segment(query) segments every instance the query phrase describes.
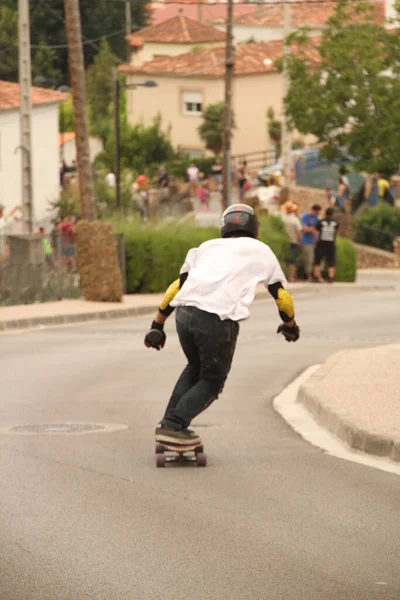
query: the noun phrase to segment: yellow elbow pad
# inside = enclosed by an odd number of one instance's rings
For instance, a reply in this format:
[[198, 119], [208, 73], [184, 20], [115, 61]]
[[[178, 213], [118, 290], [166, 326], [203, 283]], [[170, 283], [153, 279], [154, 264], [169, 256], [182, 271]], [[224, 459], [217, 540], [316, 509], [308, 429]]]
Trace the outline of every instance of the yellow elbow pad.
[[283, 288], [280, 288], [277, 293], [278, 296], [276, 300], [276, 303], [280, 312], [284, 313], [288, 318], [290, 320], [294, 318], [294, 307], [293, 298], [290, 293]]
[[180, 289], [180, 279], [177, 279], [169, 286], [166, 292], [163, 300], [160, 306], [160, 310], [166, 310], [170, 303], [174, 298], [179, 291]]

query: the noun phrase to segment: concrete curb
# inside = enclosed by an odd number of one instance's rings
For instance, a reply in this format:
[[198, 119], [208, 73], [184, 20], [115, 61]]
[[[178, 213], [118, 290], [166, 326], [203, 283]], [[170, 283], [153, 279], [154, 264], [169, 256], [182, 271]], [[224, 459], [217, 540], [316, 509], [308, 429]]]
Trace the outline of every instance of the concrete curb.
[[34, 328], [44, 326], [49, 326], [88, 322], [94, 321], [116, 319], [139, 316], [154, 313], [157, 308], [155, 305], [149, 306], [122, 308], [107, 310], [83, 313], [47, 316], [10, 320], [0, 321], [0, 332], [5, 332], [13, 330], [26, 329]]
[[368, 430], [360, 418], [359, 422], [349, 415], [346, 409], [331, 397], [321, 392], [318, 388], [320, 381], [328, 377], [334, 367], [348, 351], [344, 350], [334, 354], [310, 377], [306, 383], [301, 385], [297, 394], [297, 402], [301, 403], [312, 415], [318, 424], [325, 428], [347, 445], [351, 449], [359, 452], [383, 458], [388, 458], [396, 462], [400, 462], [400, 440], [387, 435], [383, 432], [378, 434]]
[[[116, 319], [139, 316], [154, 313], [159, 306], [155, 303], [151, 305], [127, 308], [122, 305], [117, 305], [114, 309], [59, 315], [50, 315], [18, 319], [0, 320], [0, 333], [18, 330], [36, 328], [44, 326], [53, 326], [103, 320]], [[381, 285], [377, 285], [337, 284], [332, 286], [327, 284], [307, 284], [307, 283], [296, 288], [288, 288], [294, 296], [305, 294], [322, 294], [330, 292], [368, 291], [385, 290], [395, 290], [393, 286]], [[266, 289], [256, 290], [255, 300], [260, 300], [266, 298], [272, 298]]]

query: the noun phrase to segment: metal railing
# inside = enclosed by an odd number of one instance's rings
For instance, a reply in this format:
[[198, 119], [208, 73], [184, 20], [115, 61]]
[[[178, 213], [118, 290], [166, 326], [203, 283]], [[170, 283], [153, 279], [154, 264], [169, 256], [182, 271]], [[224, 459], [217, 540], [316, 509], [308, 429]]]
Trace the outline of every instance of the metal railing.
[[391, 232], [372, 227], [356, 222], [354, 226], [353, 238], [355, 242], [375, 247], [391, 252], [393, 252], [393, 242], [396, 237], [400, 236], [400, 232]]
[[28, 304], [70, 298], [78, 298], [81, 294], [79, 273], [77, 273], [75, 261], [75, 247], [73, 243], [64, 241], [59, 234], [56, 235], [13, 235], [0, 237], [0, 305]]
[[269, 166], [275, 164], [277, 160], [276, 153], [275, 149], [264, 150], [255, 152], [239, 154], [232, 156], [232, 160], [236, 161], [238, 163], [246, 161], [249, 170], [255, 170]]

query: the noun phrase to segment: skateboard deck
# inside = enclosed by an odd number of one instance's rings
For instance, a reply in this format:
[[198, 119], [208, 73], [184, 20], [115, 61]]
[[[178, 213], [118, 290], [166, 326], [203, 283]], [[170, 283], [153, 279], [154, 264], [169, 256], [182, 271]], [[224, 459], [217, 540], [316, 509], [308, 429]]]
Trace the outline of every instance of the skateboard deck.
[[156, 467], [165, 467], [167, 463], [182, 463], [189, 462], [197, 464], [197, 466], [206, 466], [206, 456], [204, 453], [204, 448], [202, 444], [184, 445], [172, 444], [165, 442], [157, 442], [155, 450], [156, 458]]

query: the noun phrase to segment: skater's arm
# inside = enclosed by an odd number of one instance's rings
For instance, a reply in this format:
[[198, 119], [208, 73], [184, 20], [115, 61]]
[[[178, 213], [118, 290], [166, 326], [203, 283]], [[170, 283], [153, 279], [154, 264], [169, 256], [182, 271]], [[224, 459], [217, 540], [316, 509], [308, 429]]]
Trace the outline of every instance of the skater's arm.
[[280, 282], [277, 282], [268, 286], [268, 290], [275, 300], [279, 310], [279, 314], [281, 318], [287, 326], [291, 327], [295, 324], [294, 317], [294, 307], [293, 298], [289, 292], [285, 290]]
[[[188, 272], [184, 272], [186, 273], [181, 273], [180, 278], [174, 281], [168, 288], [166, 292], [163, 300], [159, 308], [158, 317], [159, 315], [165, 317], [163, 323], [164, 323], [167, 317], [173, 312], [175, 308], [170, 305], [170, 304], [182, 287], [188, 276]], [[156, 322], [161, 322], [156, 319]]]

